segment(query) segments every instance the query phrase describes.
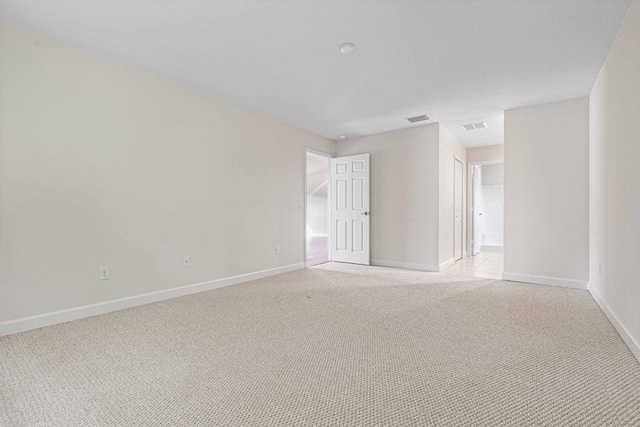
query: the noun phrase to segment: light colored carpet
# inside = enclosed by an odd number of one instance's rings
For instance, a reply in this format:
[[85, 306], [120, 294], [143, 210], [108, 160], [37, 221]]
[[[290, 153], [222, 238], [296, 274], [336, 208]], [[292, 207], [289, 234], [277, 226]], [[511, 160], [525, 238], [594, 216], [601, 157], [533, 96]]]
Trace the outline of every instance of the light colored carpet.
[[574, 290], [438, 274], [334, 264], [327, 265], [7, 337], [0, 339], [0, 426], [379, 426], [471, 425], [504, 426], [545, 425], [640, 425], [640, 366], [587, 292]]

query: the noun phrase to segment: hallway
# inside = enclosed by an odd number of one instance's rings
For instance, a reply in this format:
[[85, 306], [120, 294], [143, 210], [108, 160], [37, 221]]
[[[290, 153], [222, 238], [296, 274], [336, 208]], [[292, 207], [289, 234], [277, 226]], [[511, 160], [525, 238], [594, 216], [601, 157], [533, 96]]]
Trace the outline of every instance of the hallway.
[[478, 255], [471, 257], [464, 257], [451, 266], [444, 270], [444, 272], [466, 276], [495, 279], [502, 279], [502, 274], [504, 270], [504, 257], [502, 251], [494, 250], [489, 251], [481, 251]]

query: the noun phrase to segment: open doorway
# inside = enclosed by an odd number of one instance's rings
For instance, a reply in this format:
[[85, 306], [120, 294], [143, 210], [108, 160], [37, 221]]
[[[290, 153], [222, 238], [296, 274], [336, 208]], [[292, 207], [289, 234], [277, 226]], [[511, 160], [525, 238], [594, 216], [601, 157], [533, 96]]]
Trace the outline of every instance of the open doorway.
[[456, 158], [454, 160], [454, 262], [463, 258], [463, 206], [464, 202], [463, 187], [463, 171], [464, 167], [462, 162]]
[[329, 262], [329, 250], [330, 246], [329, 237], [329, 172], [330, 156], [322, 153], [306, 151], [305, 165], [306, 173], [306, 201], [305, 224], [305, 249], [307, 267]]
[[504, 243], [504, 169], [503, 160], [497, 161], [476, 162], [469, 165], [470, 171], [470, 227], [469, 252], [472, 257], [470, 264], [475, 274], [482, 277], [501, 278], [504, 267], [503, 247]]

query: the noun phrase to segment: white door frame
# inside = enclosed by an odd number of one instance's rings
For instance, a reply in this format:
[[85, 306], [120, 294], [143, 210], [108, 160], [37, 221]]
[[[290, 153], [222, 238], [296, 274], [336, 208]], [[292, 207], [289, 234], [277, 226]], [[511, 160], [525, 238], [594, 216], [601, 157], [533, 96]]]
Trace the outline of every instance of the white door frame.
[[473, 167], [477, 166], [495, 164], [503, 164], [505, 159], [497, 159], [495, 160], [487, 160], [472, 162], [468, 163], [467, 183], [468, 181], [467, 190], [467, 218], [471, 220], [467, 220], [467, 239], [466, 246], [468, 254], [473, 254], [472, 239], [473, 241], [473, 228], [475, 220], [473, 213]]
[[[464, 258], [465, 254], [465, 240], [464, 205], [464, 166], [465, 162], [454, 155], [454, 170], [453, 179], [454, 187], [453, 220], [453, 256], [454, 262]], [[460, 191], [462, 192], [462, 204], [461, 208], [462, 216], [460, 220], [461, 224], [460, 243], [461, 257], [456, 260], [456, 223], [455, 219], [456, 187], [456, 173], [455, 162], [459, 162], [462, 167], [462, 187]]]
[[[305, 148], [303, 161], [304, 175], [303, 184], [304, 188], [303, 195], [304, 210], [303, 227], [303, 250], [305, 267], [307, 267], [307, 221], [307, 156], [310, 155], [327, 158], [327, 172], [329, 176], [330, 168], [330, 159], [334, 157], [330, 154], [312, 149]], [[328, 261], [331, 261], [331, 235], [329, 225], [330, 227], [330, 202], [327, 202], [327, 227]], [[331, 200], [331, 190], [328, 182], [327, 188], [329, 201]]]

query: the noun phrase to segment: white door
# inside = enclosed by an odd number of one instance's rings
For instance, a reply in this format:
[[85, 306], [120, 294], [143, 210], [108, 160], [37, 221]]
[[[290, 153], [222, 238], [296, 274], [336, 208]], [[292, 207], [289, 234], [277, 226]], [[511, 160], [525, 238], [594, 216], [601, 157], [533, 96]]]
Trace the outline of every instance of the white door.
[[481, 226], [480, 222], [482, 214], [482, 195], [481, 178], [482, 168], [478, 165], [473, 166], [472, 187], [473, 185], [472, 194], [472, 213], [473, 217], [472, 224], [472, 253], [474, 256], [480, 253], [480, 234]]
[[370, 265], [370, 260], [370, 201], [369, 197], [370, 183], [370, 155], [366, 154], [335, 158], [331, 159], [331, 261]]
[[463, 163], [456, 159], [454, 161], [454, 220], [454, 237], [455, 241], [454, 246], [454, 258], [456, 261], [462, 258], [463, 236]]

